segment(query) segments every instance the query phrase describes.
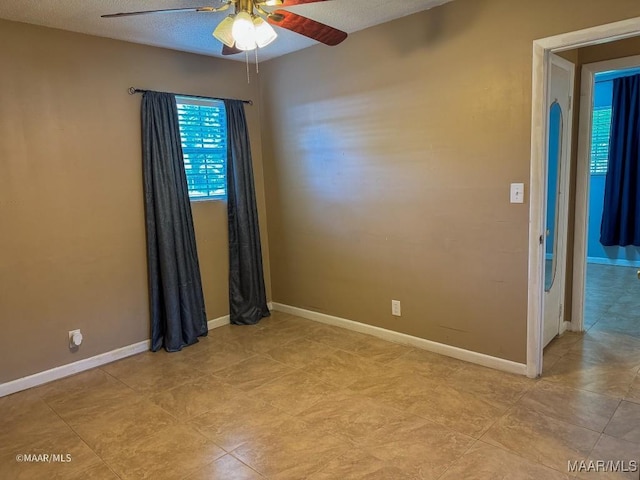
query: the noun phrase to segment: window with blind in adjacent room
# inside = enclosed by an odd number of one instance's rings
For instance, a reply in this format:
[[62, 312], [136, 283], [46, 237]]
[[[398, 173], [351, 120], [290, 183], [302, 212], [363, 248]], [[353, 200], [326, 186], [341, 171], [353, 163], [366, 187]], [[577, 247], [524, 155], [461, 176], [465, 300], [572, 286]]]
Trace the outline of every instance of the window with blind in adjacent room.
[[189, 197], [193, 200], [219, 199], [226, 197], [226, 170], [227, 148], [226, 113], [223, 101], [177, 96], [176, 100], [178, 112], [180, 132]]
[[590, 174], [607, 174], [608, 163], [609, 146], [612, 110], [610, 106], [593, 108], [592, 139]]

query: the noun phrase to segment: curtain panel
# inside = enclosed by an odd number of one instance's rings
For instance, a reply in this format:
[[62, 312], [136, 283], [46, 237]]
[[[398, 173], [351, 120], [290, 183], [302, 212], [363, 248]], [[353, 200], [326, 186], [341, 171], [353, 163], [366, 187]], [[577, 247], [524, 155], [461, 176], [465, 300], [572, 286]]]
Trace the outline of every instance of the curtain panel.
[[193, 222], [184, 166], [175, 98], [173, 94], [147, 91], [142, 96], [142, 130], [143, 164], [147, 251], [151, 325], [151, 350], [156, 351], [163, 347], [168, 351], [179, 351], [185, 346], [198, 342], [198, 336], [206, 336], [208, 331]]
[[267, 306], [264, 279], [258, 215], [256, 201], [250, 144], [243, 102], [238, 100], [225, 100], [227, 119], [228, 149], [227, 175], [229, 253], [229, 281], [230, 323], [238, 325], [246, 325], [255, 324], [270, 314]]
[[606, 178], [600, 243], [605, 246], [640, 246], [640, 79], [640, 74], [613, 79], [612, 123], [610, 138], [608, 168]]

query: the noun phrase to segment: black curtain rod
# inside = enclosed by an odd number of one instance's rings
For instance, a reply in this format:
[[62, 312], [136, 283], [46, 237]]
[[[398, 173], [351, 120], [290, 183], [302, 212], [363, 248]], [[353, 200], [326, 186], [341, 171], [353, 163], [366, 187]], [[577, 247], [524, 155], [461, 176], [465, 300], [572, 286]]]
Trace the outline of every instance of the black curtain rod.
[[[174, 93], [172, 93], [173, 95], [187, 97], [203, 99], [212, 100], [226, 100], [222, 98], [193, 95]], [[128, 88], [128, 92], [131, 96], [137, 93], [144, 93], [152, 90], [139, 89], [132, 87]], [[253, 100], [240, 100], [246, 104], [253, 105]]]

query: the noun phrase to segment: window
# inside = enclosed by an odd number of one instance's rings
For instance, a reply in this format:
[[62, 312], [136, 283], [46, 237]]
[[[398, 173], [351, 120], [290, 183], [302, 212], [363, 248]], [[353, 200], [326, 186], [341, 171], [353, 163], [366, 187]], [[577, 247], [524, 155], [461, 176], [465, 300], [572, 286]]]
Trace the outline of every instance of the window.
[[194, 200], [222, 198], [226, 197], [226, 171], [227, 149], [226, 114], [224, 102], [220, 101], [177, 96], [176, 100], [178, 112], [180, 132], [189, 197]]
[[593, 111], [592, 138], [590, 173], [593, 175], [602, 175], [607, 174], [609, 147], [609, 143], [611, 123], [611, 118], [612, 110], [609, 105], [604, 107], [596, 107]]

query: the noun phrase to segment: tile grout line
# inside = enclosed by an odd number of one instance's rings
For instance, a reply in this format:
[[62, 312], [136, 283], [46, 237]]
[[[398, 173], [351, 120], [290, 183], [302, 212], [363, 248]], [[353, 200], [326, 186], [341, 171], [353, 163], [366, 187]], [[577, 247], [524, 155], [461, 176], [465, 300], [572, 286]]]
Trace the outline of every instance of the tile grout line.
[[[48, 403], [44, 398], [40, 398], [67, 426], [73, 433], [108, 469], [118, 478], [122, 480], [122, 477], [114, 471], [104, 458], [96, 452], [76, 430], [73, 426], [66, 421], [55, 409], [55, 408]], [[83, 473], [88, 471], [90, 467], [80, 472]]]
[[[540, 415], [552, 421], [566, 424], [586, 430], [588, 430], [599, 435], [598, 439], [594, 443], [585, 459], [587, 459], [597, 444], [603, 433], [595, 430], [590, 429], [586, 427], [574, 424], [565, 420], [561, 420], [541, 412], [534, 410], [529, 407], [520, 404], [520, 408], [522, 408], [537, 415]], [[532, 460], [528, 459], [515, 450], [512, 450], [507, 447], [503, 447], [491, 444], [488, 444], [497, 447], [514, 454], [530, 462], [535, 463], [559, 472], [564, 474], [568, 474], [567, 473], [556, 468], [539, 462], [533, 462]], [[512, 409], [518, 406], [515, 403], [511, 408]], [[481, 436], [480, 440], [487, 444], [487, 442], [483, 441]]]
[[478, 438], [474, 438], [474, 440], [462, 454], [448, 465], [442, 473], [442, 474], [438, 476], [436, 480], [443, 478], [447, 473], [447, 472], [458, 464], [468, 452], [472, 450], [472, 448], [481, 440]]

